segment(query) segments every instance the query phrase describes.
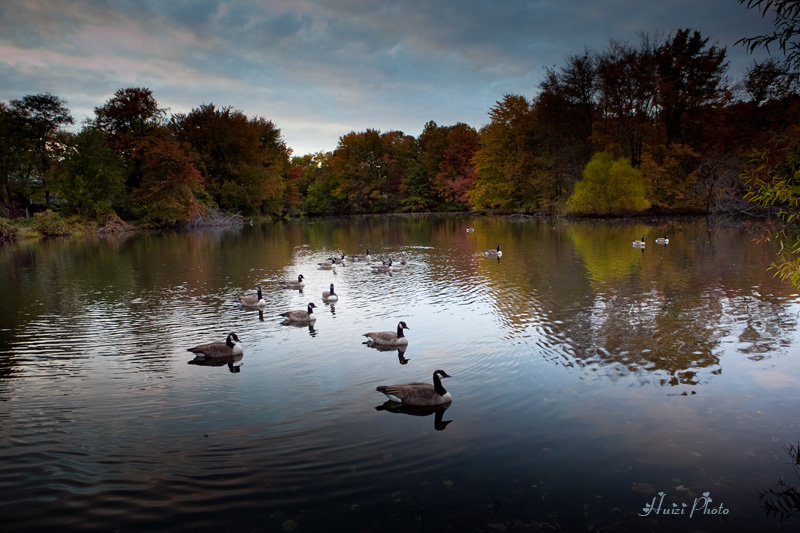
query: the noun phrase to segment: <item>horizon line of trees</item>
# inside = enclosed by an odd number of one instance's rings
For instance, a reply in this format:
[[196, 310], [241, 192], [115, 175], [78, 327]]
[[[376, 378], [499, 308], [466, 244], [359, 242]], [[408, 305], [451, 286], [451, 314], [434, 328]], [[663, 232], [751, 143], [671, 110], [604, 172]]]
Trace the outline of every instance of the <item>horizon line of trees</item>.
[[755, 151], [766, 149], [775, 134], [798, 135], [800, 109], [797, 77], [774, 59], [751, 65], [742, 80], [732, 84], [727, 77], [726, 51], [688, 28], [666, 36], [641, 33], [638, 45], [611, 40], [604, 48], [567, 56], [562, 67], [547, 69], [535, 98], [506, 93], [488, 112], [490, 122], [478, 130], [462, 122], [445, 127], [428, 121], [419, 137], [371, 129], [344, 134], [333, 151], [294, 157], [274, 122], [262, 117], [249, 117], [239, 110], [206, 103], [186, 113], [167, 114], [148, 88], [120, 88], [77, 133], [65, 129], [74, 122], [65, 101], [47, 92], [0, 104], [0, 204], [9, 218], [17, 217], [33, 199], [64, 214], [99, 219], [111, 214], [161, 224], [176, 224], [217, 209], [249, 216], [277, 216], [499, 209], [532, 212], [620, 215], [652, 209], [662, 212], [743, 212], [753, 207], [745, 198], [749, 191], [744, 177]]

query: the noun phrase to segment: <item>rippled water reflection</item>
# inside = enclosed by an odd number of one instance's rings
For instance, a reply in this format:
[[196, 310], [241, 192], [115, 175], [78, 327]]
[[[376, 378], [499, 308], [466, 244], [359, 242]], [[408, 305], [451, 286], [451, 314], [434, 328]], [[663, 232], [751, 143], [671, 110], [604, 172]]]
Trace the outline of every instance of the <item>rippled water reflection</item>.
[[[564, 529], [764, 531], [778, 527], [779, 516], [766, 514], [758, 494], [795, 475], [786, 448], [799, 441], [798, 293], [766, 272], [776, 247], [753, 242], [761, 234], [758, 225], [701, 219], [630, 223], [553, 221], [515, 217], [379, 217], [268, 224], [235, 231], [130, 235], [112, 241], [87, 238], [24, 243], [0, 251], [0, 379], [0, 515], [9, 529], [310, 531], [326, 529], [391, 531]], [[454, 376], [444, 382], [455, 398], [447, 410], [407, 413], [387, 408], [376, 385], [429, 380], [437, 367]], [[195, 363], [187, 347], [223, 338], [235, 330], [245, 346], [244, 356], [212, 365]], [[716, 515], [639, 516], [661, 491], [666, 506], [691, 504], [706, 491], [730, 512]], [[362, 344], [366, 330], [394, 330], [399, 319], [409, 323], [407, 350], [379, 350]], [[349, 261], [330, 272], [316, 265], [330, 255], [363, 253], [369, 247], [376, 262], [392, 257], [393, 273], [373, 273], [368, 264]], [[318, 306], [314, 325], [282, 325], [279, 312], [304, 308], [311, 300]], [[261, 284], [267, 304], [262, 310], [240, 308], [237, 297]], [[280, 281], [302, 274], [307, 278], [303, 290], [280, 288]], [[333, 282], [341, 300], [325, 304], [320, 295]], [[643, 251], [631, 247], [630, 241], [644, 234], [649, 243]], [[501, 260], [480, 255], [501, 243]], [[670, 234], [669, 246], [654, 246], [654, 237]]]

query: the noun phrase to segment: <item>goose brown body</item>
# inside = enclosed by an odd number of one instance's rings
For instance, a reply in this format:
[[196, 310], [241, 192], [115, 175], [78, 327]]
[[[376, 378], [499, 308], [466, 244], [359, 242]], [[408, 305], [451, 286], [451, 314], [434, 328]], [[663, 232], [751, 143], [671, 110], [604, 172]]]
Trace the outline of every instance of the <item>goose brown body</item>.
[[483, 254], [487, 256], [494, 256], [498, 257], [502, 256], [501, 246], [499, 243], [497, 247], [495, 250], [484, 250]]
[[433, 384], [429, 383], [415, 382], [399, 385], [378, 386], [375, 390], [387, 396], [390, 400], [404, 405], [419, 406], [432, 406], [445, 404], [452, 402], [452, 395], [442, 386], [441, 379], [452, 377], [442, 370], [436, 370], [433, 374]]
[[304, 277], [301, 273], [298, 277], [297, 281], [291, 280], [285, 281], [281, 281], [282, 285], [287, 288], [301, 288], [305, 285], [304, 282]]
[[215, 342], [199, 345], [188, 349], [187, 351], [194, 353], [198, 356], [211, 358], [226, 357], [243, 354], [243, 350], [238, 337], [233, 331], [227, 337], [225, 342]]
[[403, 320], [397, 324], [397, 332], [389, 331], [370, 332], [362, 334], [369, 339], [365, 342], [368, 344], [372, 344], [390, 346], [399, 346], [408, 344], [408, 339], [404, 336], [403, 329], [410, 329]]
[[391, 257], [389, 260], [379, 265], [373, 265], [372, 267], [373, 271], [378, 272], [388, 272], [392, 270], [392, 267], [393, 263]]
[[360, 254], [352, 256], [353, 261], [362, 261], [369, 260], [370, 258], [370, 250], [368, 247], [365, 254]]
[[316, 320], [316, 318], [313, 314], [313, 310], [317, 306], [312, 302], [310, 302], [307, 307], [307, 310], [294, 310], [285, 312], [280, 314], [286, 320], [292, 322], [311, 322]]
[[256, 296], [250, 295], [243, 296], [239, 298], [240, 304], [246, 307], [262, 307], [266, 306], [266, 302], [263, 298], [262, 290], [261, 286], [257, 286], [257, 292]]

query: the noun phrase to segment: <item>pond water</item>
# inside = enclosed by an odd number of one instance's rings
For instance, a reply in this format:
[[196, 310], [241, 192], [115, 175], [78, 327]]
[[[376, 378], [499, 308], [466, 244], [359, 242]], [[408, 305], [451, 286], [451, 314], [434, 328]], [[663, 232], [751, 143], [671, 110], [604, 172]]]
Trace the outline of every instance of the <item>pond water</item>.
[[[0, 516], [4, 531], [56, 530], [139, 531], [532, 531], [766, 531], [798, 527], [787, 490], [800, 484], [794, 460], [800, 436], [800, 362], [797, 291], [768, 272], [777, 244], [756, 242], [763, 229], [756, 223], [701, 219], [617, 221], [569, 221], [514, 217], [445, 216], [320, 219], [197, 233], [134, 234], [109, 239], [85, 237], [18, 243], [0, 251], [0, 416]], [[438, 368], [453, 376], [443, 382], [454, 398], [448, 408], [416, 414], [389, 409], [376, 386], [430, 380]], [[244, 347], [243, 357], [197, 365], [188, 347], [222, 339], [235, 331]], [[400, 320], [407, 322], [407, 349], [378, 350], [363, 343], [365, 331], [394, 330]], [[374, 273], [367, 262], [348, 261], [332, 270], [320, 270], [316, 264], [335, 254], [361, 254], [370, 248], [373, 264], [392, 257], [392, 273]], [[314, 325], [284, 325], [279, 314], [311, 303], [317, 304]], [[266, 306], [243, 310], [236, 298], [254, 291], [261, 284]], [[340, 299], [334, 304], [322, 302], [321, 293], [333, 282]], [[280, 281], [305, 276], [302, 290], [281, 288]], [[502, 245], [502, 258], [486, 257], [480, 252]], [[670, 243], [659, 247], [653, 240], [667, 233]], [[645, 249], [631, 247], [644, 234]]]

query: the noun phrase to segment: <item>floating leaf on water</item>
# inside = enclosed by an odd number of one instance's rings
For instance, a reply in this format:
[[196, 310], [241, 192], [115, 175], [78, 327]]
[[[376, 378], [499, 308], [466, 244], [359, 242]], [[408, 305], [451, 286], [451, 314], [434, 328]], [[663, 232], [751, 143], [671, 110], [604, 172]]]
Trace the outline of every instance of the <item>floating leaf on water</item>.
[[282, 526], [284, 531], [293, 531], [298, 528], [298, 524], [294, 519], [290, 519], [283, 522]]
[[638, 483], [634, 482], [632, 487], [635, 492], [644, 493], [654, 493], [655, 489], [652, 484], [648, 483]]

